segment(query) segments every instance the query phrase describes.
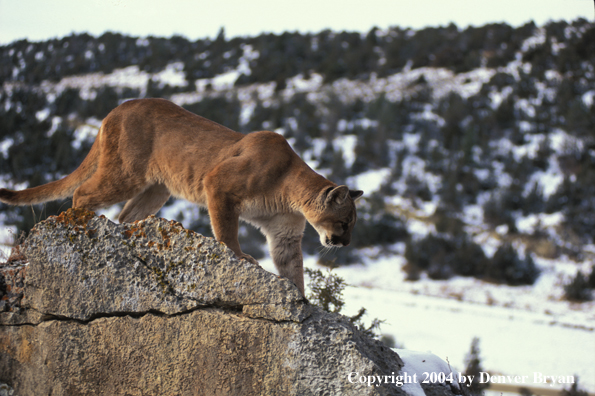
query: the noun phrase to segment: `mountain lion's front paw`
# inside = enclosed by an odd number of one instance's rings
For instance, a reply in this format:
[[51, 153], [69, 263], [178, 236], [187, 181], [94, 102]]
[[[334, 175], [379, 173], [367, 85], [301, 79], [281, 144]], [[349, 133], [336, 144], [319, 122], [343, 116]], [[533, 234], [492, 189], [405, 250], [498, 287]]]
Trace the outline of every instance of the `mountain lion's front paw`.
[[237, 258], [241, 259], [239, 260], [244, 259], [254, 264], [259, 264], [258, 261], [251, 256], [247, 254], [243, 253], [242, 255]]

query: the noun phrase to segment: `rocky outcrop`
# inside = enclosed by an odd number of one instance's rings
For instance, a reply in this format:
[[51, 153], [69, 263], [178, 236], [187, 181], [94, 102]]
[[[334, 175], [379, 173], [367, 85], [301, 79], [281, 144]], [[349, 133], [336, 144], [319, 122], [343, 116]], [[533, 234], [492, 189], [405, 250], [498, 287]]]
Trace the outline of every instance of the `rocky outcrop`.
[[0, 270], [0, 384], [15, 395], [380, 395], [406, 394], [403, 388], [389, 383], [374, 387], [358, 379], [363, 376], [398, 375], [404, 364], [396, 353], [362, 334], [342, 316], [325, 312], [308, 304], [290, 282], [244, 260], [239, 261], [224, 245], [183, 228], [180, 224], [153, 217], [133, 224], [117, 225], [104, 218], [79, 210], [70, 210], [37, 225], [20, 249]]

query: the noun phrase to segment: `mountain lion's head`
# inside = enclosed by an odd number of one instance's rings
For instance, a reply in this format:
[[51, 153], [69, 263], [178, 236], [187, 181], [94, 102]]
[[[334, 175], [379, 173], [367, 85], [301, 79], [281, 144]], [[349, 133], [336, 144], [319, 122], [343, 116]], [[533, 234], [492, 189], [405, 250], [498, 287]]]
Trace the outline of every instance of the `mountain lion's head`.
[[351, 190], [346, 186], [339, 186], [337, 187], [331, 187], [321, 193], [317, 207], [317, 213], [309, 213], [308, 220], [319, 234], [321, 244], [326, 247], [338, 247], [350, 245], [352, 231], [357, 219], [355, 205], [355, 200], [361, 196], [364, 192], [357, 190]]

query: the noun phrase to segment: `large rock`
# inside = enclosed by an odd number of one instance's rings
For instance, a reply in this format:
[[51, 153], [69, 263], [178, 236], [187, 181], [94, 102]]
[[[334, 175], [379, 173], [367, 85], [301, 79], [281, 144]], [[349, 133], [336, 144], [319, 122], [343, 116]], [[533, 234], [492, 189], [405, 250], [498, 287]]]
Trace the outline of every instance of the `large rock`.
[[[0, 270], [0, 392], [17, 395], [387, 395], [407, 394], [403, 388], [389, 383], [377, 387], [360, 380], [369, 376], [399, 375], [404, 364], [395, 352], [359, 332], [345, 317], [325, 312], [308, 304], [290, 282], [244, 260], [238, 261], [224, 245], [185, 229], [180, 224], [153, 217], [133, 224], [118, 225], [89, 212], [70, 210], [37, 225], [17, 254]], [[439, 392], [450, 392], [447, 387], [441, 386]]]

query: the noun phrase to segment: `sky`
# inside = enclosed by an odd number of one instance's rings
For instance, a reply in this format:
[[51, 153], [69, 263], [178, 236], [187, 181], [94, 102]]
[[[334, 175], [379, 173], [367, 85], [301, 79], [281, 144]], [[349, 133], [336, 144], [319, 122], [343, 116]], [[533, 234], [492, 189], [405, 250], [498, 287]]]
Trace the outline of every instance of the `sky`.
[[0, 0], [0, 46], [24, 38], [30, 41], [40, 41], [85, 32], [97, 36], [109, 31], [136, 36], [154, 36], [169, 37], [175, 34], [191, 39], [214, 38], [223, 26], [227, 38], [238, 36], [255, 36], [264, 32], [281, 33], [285, 31], [318, 32], [325, 29], [367, 32], [373, 27], [386, 28], [392, 26], [409, 27], [417, 29], [429, 26], [447, 26], [451, 21], [461, 28], [497, 22], [504, 22], [517, 27], [531, 20], [541, 26], [551, 20], [574, 20], [580, 17], [594, 21], [594, 0], [298, 0], [165, 0]]

